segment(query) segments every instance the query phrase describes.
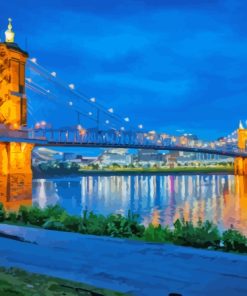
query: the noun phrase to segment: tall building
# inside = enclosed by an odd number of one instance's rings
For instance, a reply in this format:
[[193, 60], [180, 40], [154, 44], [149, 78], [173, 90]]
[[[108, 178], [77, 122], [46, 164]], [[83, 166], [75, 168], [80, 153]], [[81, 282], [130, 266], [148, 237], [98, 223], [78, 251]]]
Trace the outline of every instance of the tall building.
[[142, 150], [138, 150], [138, 153], [137, 158], [138, 162], [162, 162], [163, 158], [163, 156], [159, 151], [155, 150], [145, 149], [140, 149]]
[[126, 149], [109, 149], [105, 151], [104, 151], [102, 155], [100, 157], [99, 155], [99, 160], [100, 164], [105, 165], [119, 164], [120, 165], [128, 165], [132, 163], [132, 155], [128, 153]]

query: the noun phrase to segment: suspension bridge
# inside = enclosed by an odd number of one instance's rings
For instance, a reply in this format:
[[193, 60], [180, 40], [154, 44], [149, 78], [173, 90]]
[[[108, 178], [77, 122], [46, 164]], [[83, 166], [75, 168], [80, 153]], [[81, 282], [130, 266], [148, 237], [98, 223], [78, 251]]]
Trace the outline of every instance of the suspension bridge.
[[[93, 97], [88, 96], [76, 89], [74, 84], [63, 81], [55, 71], [51, 71], [38, 63], [36, 58], [31, 58], [26, 60], [26, 73], [23, 78], [23, 85], [17, 90], [12, 90], [11, 93], [20, 98], [20, 117], [28, 115], [23, 122], [18, 122], [18, 117], [15, 122], [8, 120], [8, 114], [4, 115], [4, 108], [1, 109], [2, 127], [0, 125], [0, 138], [2, 142], [25, 142], [43, 146], [109, 147], [143, 149], [168, 150], [172, 150], [223, 155], [233, 157], [247, 157], [247, 149], [238, 147], [237, 131], [236, 130], [226, 137], [219, 140], [208, 142], [190, 137], [191, 135], [187, 135], [180, 136], [170, 135], [165, 132], [158, 133], [154, 131], [145, 131], [143, 125], [133, 123], [129, 116], [121, 116], [111, 107], [106, 108]], [[64, 115], [70, 114], [66, 118], [62, 119], [57, 122], [52, 121], [52, 115], [47, 116], [47, 104], [52, 104], [56, 106], [55, 111], [63, 109]], [[12, 49], [22, 51], [15, 42], [6, 42], [7, 47]], [[67, 122], [69, 117], [71, 125], [59, 126], [62, 122]], [[8, 105], [2, 99], [1, 105]], [[26, 107], [23, 107], [23, 100], [26, 100]], [[26, 97], [25, 89], [27, 89], [28, 101]]]
[[[55, 71], [51, 71], [39, 64], [35, 58], [29, 58], [27, 53], [20, 48], [14, 41], [15, 34], [12, 29], [12, 23], [10, 18], [8, 28], [5, 34], [5, 42], [0, 43], [0, 177], [0, 198], [27, 196], [31, 194], [32, 173], [31, 168], [31, 152], [34, 146], [95, 147], [147, 149], [164, 150], [170, 150], [223, 155], [235, 158], [235, 173], [240, 175], [247, 174], [247, 152], [246, 148], [247, 132], [241, 122], [238, 130], [233, 131], [230, 135], [215, 141], [207, 142], [196, 138], [191, 135], [175, 136], [165, 132], [146, 131], [141, 123], [137, 123], [128, 116], [121, 116], [112, 106], [106, 107], [95, 98], [87, 95], [78, 90], [74, 84], [63, 81]], [[59, 113], [60, 120], [56, 120], [54, 112]], [[51, 107], [49, 112], [48, 103]]]

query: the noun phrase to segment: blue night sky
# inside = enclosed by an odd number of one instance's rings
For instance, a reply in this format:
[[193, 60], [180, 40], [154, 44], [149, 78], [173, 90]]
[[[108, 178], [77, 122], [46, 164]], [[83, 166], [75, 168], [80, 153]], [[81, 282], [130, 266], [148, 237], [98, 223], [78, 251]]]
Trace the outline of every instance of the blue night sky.
[[125, 0], [120, 1], [110, 0], [48, 0], [24, 1], [13, 0], [0, 2], [1, 17], [0, 22], [1, 38], [6, 28], [7, 18], [12, 17], [17, 43], [25, 48], [25, 39], [28, 39], [28, 50], [31, 57], [36, 57], [41, 64], [58, 73], [65, 81], [72, 82], [80, 89], [106, 106], [113, 107], [118, 113], [129, 116], [134, 124], [142, 123], [146, 129], [174, 133], [178, 130], [196, 134], [205, 139], [211, 139], [226, 135], [236, 128], [240, 119], [247, 120], [247, 20], [246, 15], [247, 1], [227, 0]]

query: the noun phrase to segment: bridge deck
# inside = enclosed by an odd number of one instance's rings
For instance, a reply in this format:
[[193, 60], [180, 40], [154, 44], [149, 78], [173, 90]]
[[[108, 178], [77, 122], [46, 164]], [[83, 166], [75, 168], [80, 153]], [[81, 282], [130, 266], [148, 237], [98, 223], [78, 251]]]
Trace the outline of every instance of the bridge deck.
[[243, 152], [222, 150], [208, 149], [204, 148], [200, 148], [181, 146], [172, 146], [156, 145], [148, 144], [150, 145], [132, 144], [116, 144], [110, 143], [82, 142], [58, 142], [48, 141], [45, 143], [37, 144], [37, 146], [45, 146], [76, 147], [80, 147], [103, 148], [114, 148], [137, 149], [145, 149], [154, 150], [175, 151], [179, 151], [199, 153], [203, 153], [210, 154], [227, 156], [232, 157], [247, 157], [247, 152]]
[[103, 148], [114, 148], [137, 149], [162, 150], [169, 151], [179, 151], [211, 154], [232, 157], [240, 157], [247, 158], [247, 150], [239, 150], [237, 146], [228, 147], [227, 145], [223, 146], [213, 146], [204, 144], [199, 146], [198, 143], [184, 145], [172, 142], [170, 138], [162, 138], [162, 135], [157, 134], [151, 138], [148, 138], [145, 133], [126, 132], [100, 131], [94, 130], [85, 132], [82, 136], [78, 130], [29, 130], [27, 131], [10, 131], [0, 132], [0, 142], [19, 142], [32, 143], [37, 146], [80, 147]]

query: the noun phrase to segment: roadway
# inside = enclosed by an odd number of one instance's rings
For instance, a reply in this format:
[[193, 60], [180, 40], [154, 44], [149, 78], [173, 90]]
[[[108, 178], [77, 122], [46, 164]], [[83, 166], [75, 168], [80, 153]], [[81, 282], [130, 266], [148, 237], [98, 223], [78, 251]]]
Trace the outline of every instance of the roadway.
[[172, 292], [180, 293], [184, 296], [214, 296], [218, 295], [231, 296], [247, 296], [247, 256], [176, 246], [165, 244], [152, 244], [118, 239], [44, 230], [40, 229], [12, 226], [0, 224], [0, 233], [15, 235], [29, 242], [23, 242], [16, 240], [0, 237], [0, 266], [15, 266], [31, 272], [40, 273], [81, 282], [101, 287], [141, 296], [165, 296]]

